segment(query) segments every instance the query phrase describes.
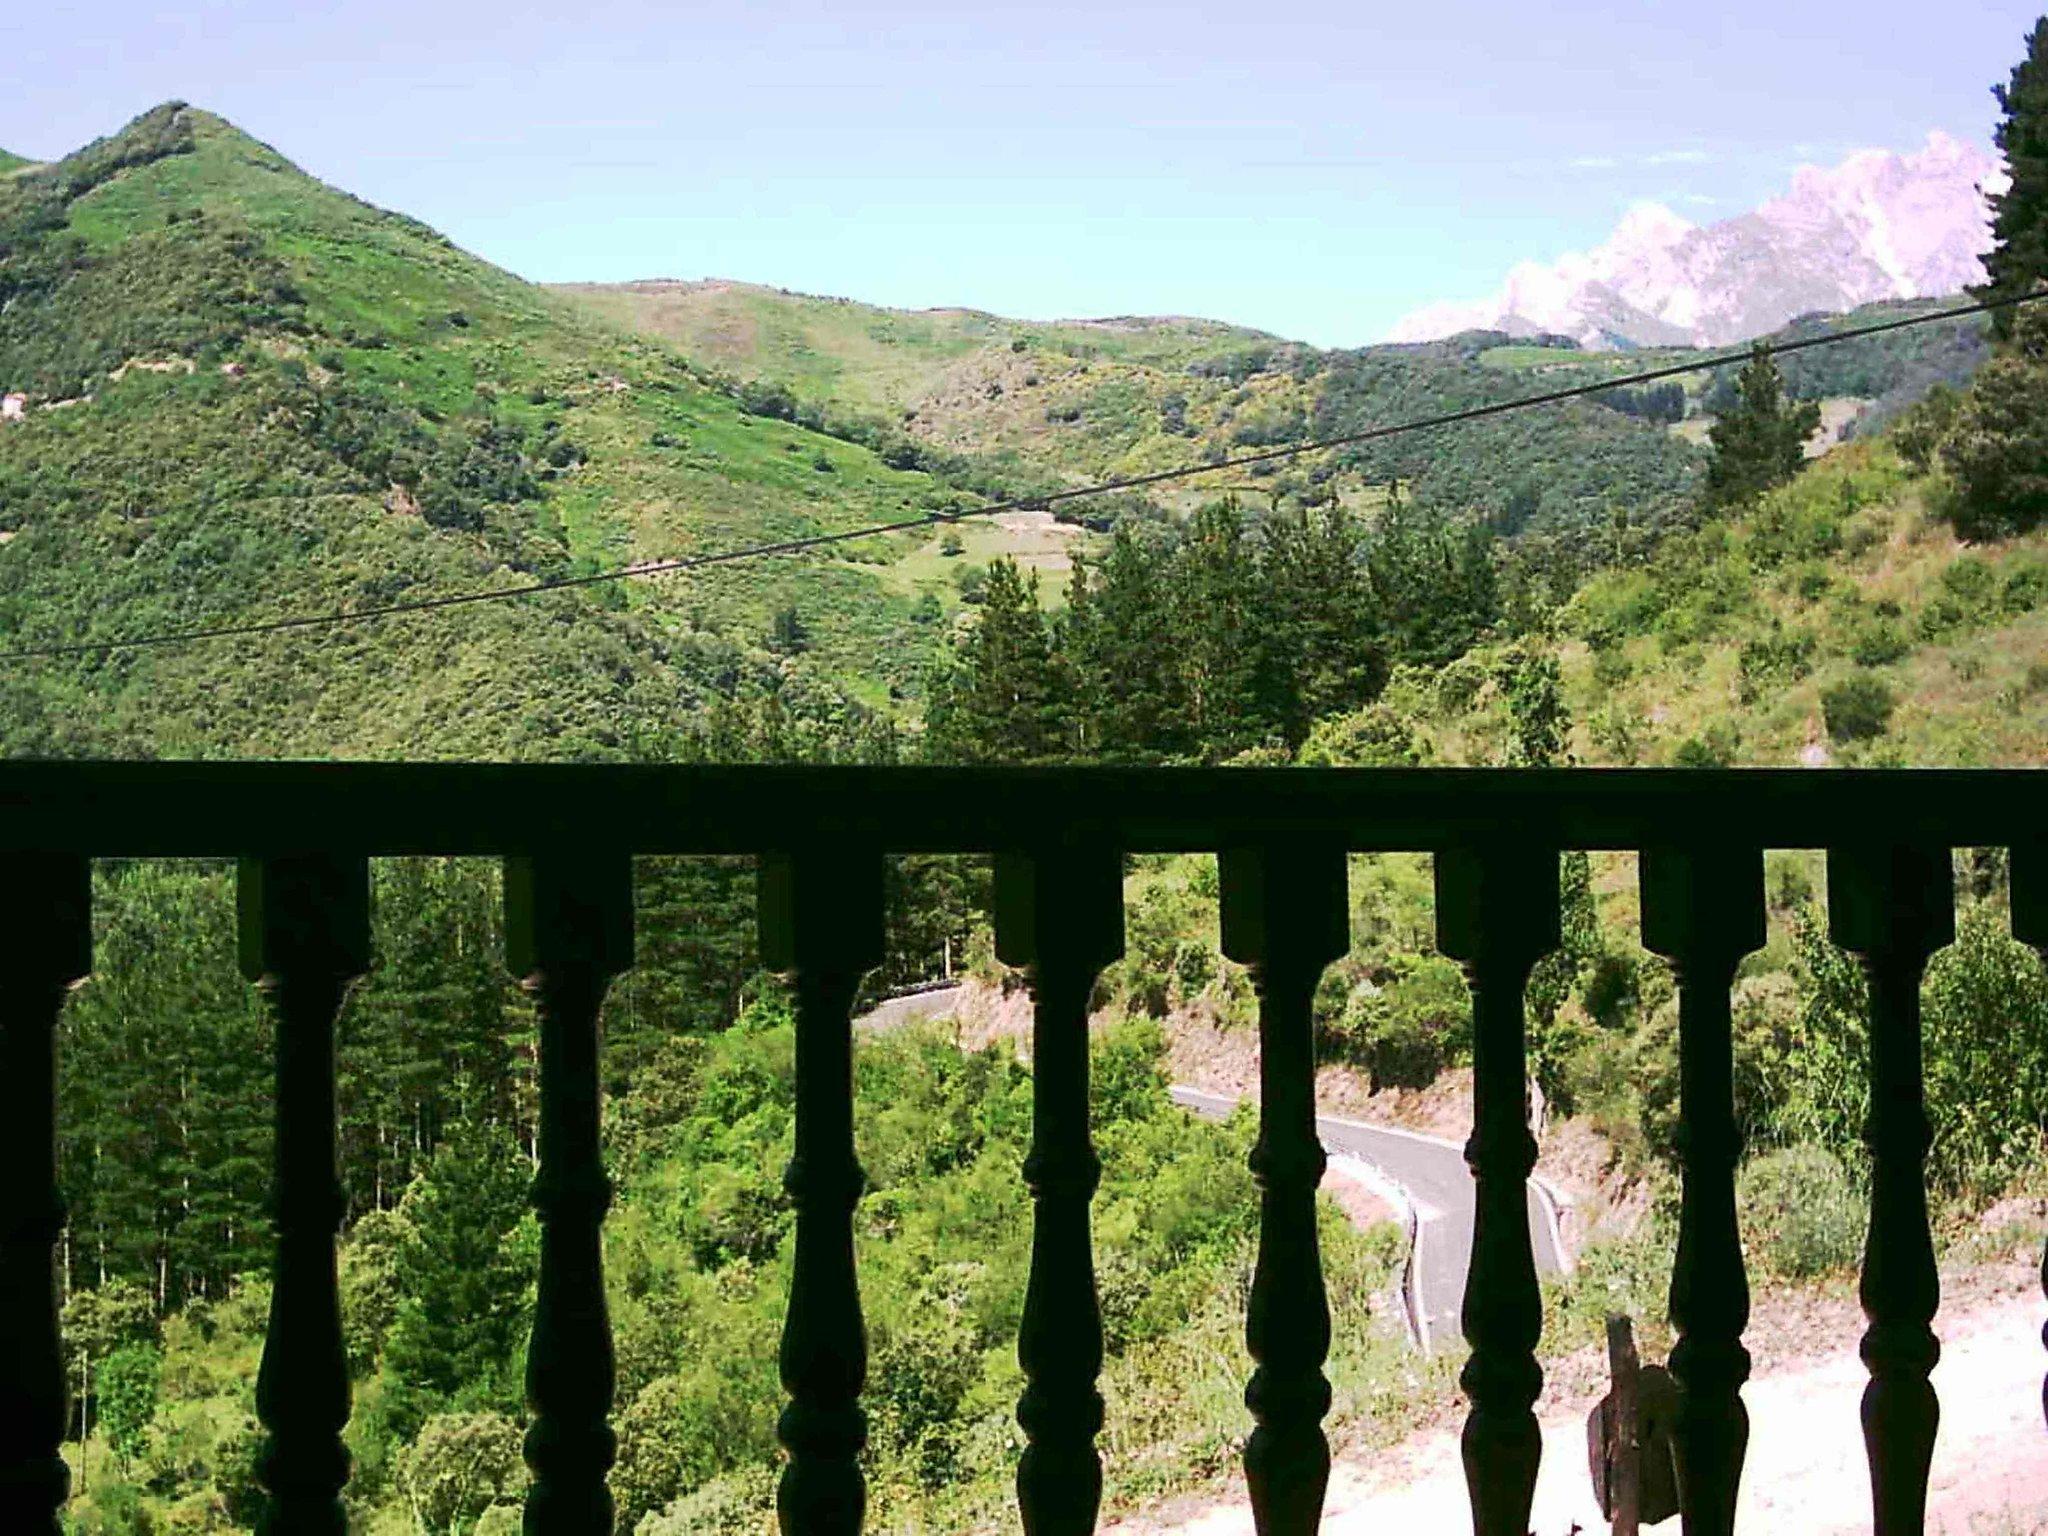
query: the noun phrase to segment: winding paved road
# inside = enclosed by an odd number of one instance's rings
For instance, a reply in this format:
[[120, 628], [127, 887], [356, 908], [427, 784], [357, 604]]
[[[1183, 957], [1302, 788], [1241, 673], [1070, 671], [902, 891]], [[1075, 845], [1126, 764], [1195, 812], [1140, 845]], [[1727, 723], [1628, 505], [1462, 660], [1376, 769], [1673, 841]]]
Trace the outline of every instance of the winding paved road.
[[[1398, 1189], [1414, 1208], [1416, 1223], [1415, 1255], [1409, 1274], [1409, 1301], [1424, 1350], [1432, 1350], [1437, 1340], [1458, 1337], [1463, 1288], [1471, 1251], [1475, 1205], [1473, 1181], [1459, 1144], [1418, 1133], [1331, 1116], [1318, 1116], [1318, 1132], [1327, 1150], [1361, 1160]], [[1526, 1194], [1532, 1245], [1539, 1274], [1556, 1274], [1563, 1268], [1554, 1207], [1550, 1193], [1532, 1179]], [[1174, 1099], [1197, 1114], [1221, 1119], [1235, 1107], [1236, 1099], [1177, 1085], [1170, 1090]]]
[[[1414, 1210], [1416, 1238], [1406, 1297], [1418, 1343], [1428, 1352], [1439, 1339], [1457, 1338], [1465, 1276], [1471, 1253], [1475, 1202], [1473, 1181], [1459, 1144], [1409, 1131], [1330, 1116], [1318, 1116], [1318, 1131], [1328, 1151], [1364, 1162], [1381, 1179], [1394, 1186]], [[864, 1028], [886, 1028], [951, 1014], [962, 987], [941, 987], [886, 1000], [858, 1022]], [[1539, 1274], [1556, 1274], [1564, 1268], [1554, 1202], [1549, 1192], [1532, 1179], [1527, 1193], [1533, 1252]], [[1175, 1084], [1170, 1091], [1177, 1103], [1207, 1118], [1225, 1118], [1235, 1106], [1236, 1099]]]

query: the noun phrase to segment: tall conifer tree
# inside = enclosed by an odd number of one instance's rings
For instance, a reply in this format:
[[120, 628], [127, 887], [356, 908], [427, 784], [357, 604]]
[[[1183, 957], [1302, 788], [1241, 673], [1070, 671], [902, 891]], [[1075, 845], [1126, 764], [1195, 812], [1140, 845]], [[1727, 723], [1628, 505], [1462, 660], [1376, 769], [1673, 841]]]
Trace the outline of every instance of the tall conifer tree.
[[1195, 749], [1188, 730], [1179, 649], [1163, 590], [1160, 553], [1144, 545], [1127, 525], [1120, 524], [1100, 562], [1077, 561], [1060, 638], [1088, 723], [1084, 752], [1122, 761], [1163, 759], [1186, 755]]
[[1709, 433], [1714, 456], [1707, 475], [1707, 498], [1716, 507], [1741, 504], [1796, 476], [1804, 460], [1804, 445], [1819, 425], [1819, 406], [1812, 401], [1794, 403], [1786, 397], [1783, 377], [1767, 347], [1759, 344], [1737, 379], [1736, 403], [1716, 420]]
[[[1977, 292], [1986, 297], [2023, 294], [2048, 278], [2048, 18], [2042, 18], [2028, 36], [2026, 57], [2013, 69], [2009, 82], [1992, 88], [2003, 114], [1993, 137], [2005, 159], [2011, 182], [2005, 191], [1993, 196], [1995, 247], [1984, 259], [1989, 282]], [[1993, 326], [2000, 337], [2011, 335], [2013, 311], [2008, 308], [1994, 313]]]
[[1056, 664], [1048, 626], [1039, 605], [1036, 575], [1027, 578], [1012, 560], [1002, 559], [989, 566], [979, 613], [949, 656], [934, 671], [927, 714], [927, 754], [936, 760], [956, 762], [1022, 763], [1060, 758], [1069, 751], [1072, 704]]
[[1261, 734], [1256, 705], [1257, 661], [1255, 626], [1259, 612], [1255, 567], [1241, 510], [1233, 500], [1202, 506], [1191, 520], [1171, 569], [1170, 598], [1182, 660], [1191, 728], [1205, 757], [1224, 758], [1258, 744]]
[[1379, 615], [1365, 568], [1360, 531], [1349, 513], [1335, 506], [1277, 513], [1261, 526], [1257, 568], [1262, 614], [1258, 629], [1258, 700], [1265, 727], [1291, 747], [1298, 747], [1317, 718], [1359, 707], [1377, 696], [1387, 677], [1387, 664]]

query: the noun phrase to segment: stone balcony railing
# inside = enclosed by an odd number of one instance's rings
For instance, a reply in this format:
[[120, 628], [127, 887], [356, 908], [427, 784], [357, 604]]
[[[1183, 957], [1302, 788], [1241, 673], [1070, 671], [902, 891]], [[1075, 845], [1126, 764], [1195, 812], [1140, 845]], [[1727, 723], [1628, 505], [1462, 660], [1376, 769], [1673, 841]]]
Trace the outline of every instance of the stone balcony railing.
[[2048, 947], [2048, 775], [2027, 771], [1210, 770], [22, 763], [0, 765], [0, 1366], [0, 1530], [55, 1536], [68, 1483], [59, 1447], [67, 1419], [52, 1257], [64, 1221], [54, 1170], [54, 1035], [67, 989], [91, 971], [91, 860], [141, 856], [239, 859], [242, 964], [276, 1020], [275, 1270], [259, 1389], [267, 1533], [342, 1532], [349, 1386], [336, 1292], [335, 1020], [350, 982], [369, 966], [370, 858], [430, 854], [504, 858], [509, 964], [535, 998], [540, 1021], [540, 1278], [529, 1358], [528, 1531], [584, 1536], [610, 1531], [612, 1364], [599, 1243], [610, 1190], [599, 1155], [597, 1011], [610, 981], [632, 965], [634, 854], [756, 854], [762, 953], [791, 983], [796, 1003], [795, 1256], [781, 1355], [784, 1531], [835, 1536], [861, 1528], [864, 1344], [852, 1220], [860, 1192], [849, 1014], [861, 976], [882, 958], [882, 857], [899, 851], [994, 854], [998, 954], [1026, 971], [1035, 996], [1032, 1260], [1022, 1329], [1020, 1516], [1031, 1536], [1080, 1536], [1098, 1517], [1101, 1340], [1088, 1217], [1099, 1168], [1088, 1125], [1087, 1002], [1094, 979], [1122, 949], [1121, 862], [1128, 852], [1192, 849], [1220, 854], [1223, 948], [1249, 968], [1259, 1001], [1261, 1234], [1249, 1312], [1249, 1500], [1264, 1536], [1300, 1536], [1317, 1528], [1327, 1474], [1325, 1356], [1331, 1332], [1316, 1244], [1315, 1191], [1325, 1163], [1314, 1125], [1311, 998], [1320, 973], [1347, 948], [1346, 854], [1410, 849], [1434, 854], [1439, 946], [1466, 967], [1474, 995], [1476, 1227], [1462, 1323], [1471, 1348], [1464, 1458], [1478, 1536], [1524, 1536], [1537, 1471], [1540, 1303], [1523, 1199], [1537, 1149], [1525, 1119], [1524, 981], [1559, 937], [1558, 852], [1615, 848], [1639, 853], [1644, 944], [1673, 962], [1680, 986], [1683, 1196], [1671, 1298], [1679, 1401], [1674, 1446], [1686, 1532], [1729, 1533], [1744, 1454], [1747, 1291], [1737, 1226], [1729, 994], [1738, 961], [1764, 941], [1764, 849], [1825, 849], [1832, 938], [1860, 958], [1870, 978], [1871, 1213], [1862, 1287], [1874, 1525], [1883, 1536], [1920, 1532], [1938, 1407], [1930, 1384], [1938, 1290], [1925, 1193], [1919, 985], [1925, 960], [1952, 936], [1951, 848], [2008, 847], [2015, 936]]

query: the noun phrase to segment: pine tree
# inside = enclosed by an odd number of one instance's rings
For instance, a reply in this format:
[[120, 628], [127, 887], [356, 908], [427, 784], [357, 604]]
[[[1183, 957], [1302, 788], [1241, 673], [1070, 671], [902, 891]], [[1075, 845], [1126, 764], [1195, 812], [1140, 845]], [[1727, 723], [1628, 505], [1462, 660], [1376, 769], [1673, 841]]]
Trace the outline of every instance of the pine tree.
[[1191, 753], [1180, 659], [1164, 590], [1161, 551], [1142, 542], [1127, 524], [1118, 524], [1108, 550], [1096, 564], [1077, 559], [1070, 588], [1070, 601], [1059, 632], [1060, 644], [1087, 724], [1082, 746], [1086, 754], [1121, 761], [1156, 761]]
[[[2027, 37], [2027, 55], [2013, 70], [2008, 84], [1992, 87], [2003, 115], [1994, 136], [2011, 178], [2008, 189], [1992, 197], [1995, 244], [1984, 263], [1990, 281], [1977, 294], [1986, 297], [2003, 297], [2030, 292], [2048, 277], [2048, 18], [2042, 18]], [[1993, 313], [1994, 330], [2001, 338], [2011, 334], [2015, 311], [2007, 309]]]
[[380, 861], [375, 869], [376, 967], [354, 996], [342, 1022], [338, 1054], [343, 1162], [355, 1213], [395, 1202], [451, 1123], [470, 1117], [504, 1121], [511, 1116], [513, 1063], [507, 1044], [500, 898], [496, 869], [482, 860], [408, 859]]
[[1299, 747], [1317, 718], [1361, 707], [1379, 695], [1389, 668], [1376, 605], [1363, 558], [1360, 530], [1347, 512], [1335, 506], [1275, 514], [1261, 526], [1256, 573], [1263, 611], [1258, 627], [1257, 700], [1264, 729], [1291, 747]]
[[233, 959], [233, 896], [225, 869], [140, 863], [106, 869], [96, 885], [96, 975], [64, 1013], [59, 1094], [63, 1186], [72, 1213], [67, 1271], [74, 1286], [91, 1286], [121, 1275], [147, 1285], [157, 1306], [173, 1307], [192, 1294], [217, 1293], [232, 1275], [263, 1263], [270, 1233], [261, 1213], [268, 1180], [271, 1088], [268, 1022]]
[[1390, 661], [1429, 667], [1441, 666], [1465, 653], [1500, 618], [1500, 597], [1492, 537], [1480, 526], [1457, 529], [1396, 493], [1374, 528], [1364, 550], [1370, 597], [1383, 630]]
[[1820, 424], [1819, 406], [1813, 402], [1792, 403], [1785, 397], [1783, 377], [1767, 347], [1759, 344], [1737, 379], [1735, 403], [1716, 420], [1709, 433], [1714, 456], [1707, 475], [1706, 496], [1711, 506], [1724, 507], [1745, 503], [1796, 475], [1804, 461], [1804, 445]]
[[1198, 508], [1169, 568], [1168, 597], [1185, 686], [1190, 727], [1197, 750], [1208, 760], [1223, 759], [1261, 743], [1262, 734], [1257, 709], [1257, 618], [1261, 609], [1254, 562], [1241, 510], [1233, 500]]
[[516, 1404], [519, 1392], [512, 1365], [524, 1332], [535, 1272], [532, 1248], [518, 1239], [532, 1170], [504, 1129], [464, 1121], [454, 1127], [399, 1207], [408, 1226], [397, 1256], [398, 1302], [383, 1358], [410, 1428], [460, 1391], [467, 1402]]
[[2034, 527], [2048, 517], [2048, 403], [2048, 315], [2035, 306], [2014, 316], [2010, 337], [1970, 384], [1940, 446], [1942, 460], [1955, 486], [1949, 515], [1959, 534], [1968, 539], [1995, 538]]
[[1004, 558], [989, 565], [978, 617], [934, 671], [927, 713], [926, 755], [937, 761], [972, 763], [1024, 763], [1054, 759], [1067, 754], [1071, 740], [1071, 703], [1055, 660], [1045, 616], [1039, 606], [1037, 577], [1026, 578], [1013, 561]]
[[732, 858], [661, 858], [636, 861], [637, 940], [634, 969], [616, 983], [606, 1008], [605, 1067], [609, 1093], [623, 1092], [625, 1076], [652, 1053], [662, 1038], [678, 1032], [706, 1032], [722, 1028], [738, 1013], [743, 985], [759, 967], [754, 922], [755, 870], [751, 860]]

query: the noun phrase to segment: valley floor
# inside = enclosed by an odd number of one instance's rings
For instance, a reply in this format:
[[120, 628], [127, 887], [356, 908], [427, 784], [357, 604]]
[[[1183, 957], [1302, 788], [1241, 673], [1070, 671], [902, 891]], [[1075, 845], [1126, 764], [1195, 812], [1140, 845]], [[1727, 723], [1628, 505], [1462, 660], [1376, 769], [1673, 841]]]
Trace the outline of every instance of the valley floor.
[[[2041, 1425], [2042, 1353], [2036, 1348], [2044, 1304], [2030, 1291], [1975, 1302], [1937, 1322], [1944, 1353], [1933, 1379], [1942, 1404], [1942, 1424], [1935, 1452], [1929, 1522], [1931, 1536], [2032, 1536], [2048, 1529], [2048, 1442]], [[1846, 1533], [1868, 1530], [1869, 1491], [1857, 1407], [1866, 1377], [1849, 1330], [1831, 1352], [1760, 1373], [1744, 1392], [1753, 1423], [1738, 1529], [1761, 1532]], [[1395, 1531], [1457, 1531], [1469, 1520], [1455, 1425], [1429, 1431], [1388, 1452], [1341, 1453], [1333, 1472], [1322, 1530], [1329, 1536], [1356, 1536]], [[1608, 1530], [1593, 1501], [1586, 1465], [1585, 1399], [1547, 1409], [1532, 1536], [1569, 1536]], [[1218, 1499], [1108, 1526], [1118, 1536], [1251, 1536], [1253, 1525], [1241, 1477]]]

